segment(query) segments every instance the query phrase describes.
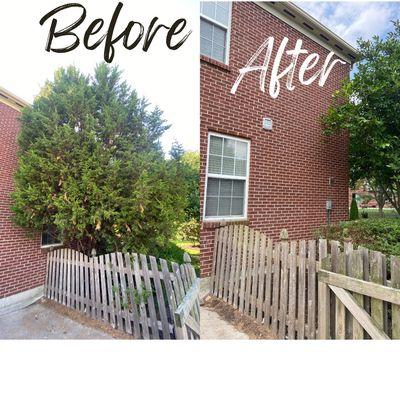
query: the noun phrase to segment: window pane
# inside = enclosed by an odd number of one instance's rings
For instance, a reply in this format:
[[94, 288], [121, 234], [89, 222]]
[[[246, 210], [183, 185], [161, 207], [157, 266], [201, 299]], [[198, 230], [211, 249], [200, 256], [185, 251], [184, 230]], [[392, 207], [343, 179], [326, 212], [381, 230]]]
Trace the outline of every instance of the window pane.
[[222, 8], [223, 9], [229, 10], [231, 2], [225, 1], [220, 1], [216, 2], [218, 7]]
[[208, 172], [210, 173], [221, 174], [221, 163], [222, 157], [213, 155], [210, 155], [209, 158], [209, 165]]
[[214, 44], [218, 45], [222, 47], [225, 47], [226, 43], [226, 30], [225, 30], [221, 28], [216, 25], [214, 25], [214, 28], [212, 40], [213, 40]]
[[222, 155], [222, 150], [223, 138], [215, 136], [210, 136], [210, 154]]
[[223, 157], [223, 161], [222, 174], [227, 175], [235, 175], [234, 166], [234, 158]]
[[242, 198], [233, 198], [232, 200], [231, 215], [234, 216], [243, 216], [244, 214], [244, 199]]
[[60, 244], [62, 243], [60, 239], [59, 240], [59, 235], [57, 231], [52, 227], [47, 228], [42, 232], [41, 239], [41, 244], [42, 246]]
[[216, 197], [207, 197], [206, 202], [206, 216], [210, 217], [219, 215], [218, 214], [218, 198]]
[[238, 158], [247, 159], [247, 148], [248, 144], [244, 142], [238, 141], [236, 143], [236, 157]]
[[225, 138], [224, 141], [224, 151], [223, 155], [225, 156], [234, 157], [235, 155], [235, 140]]
[[218, 196], [219, 194], [219, 184], [220, 180], [218, 179], [213, 178], [209, 178], [207, 184], [207, 196]]
[[244, 216], [244, 209], [245, 183], [246, 182], [232, 179], [228, 179], [208, 178], [206, 204], [206, 217], [219, 217]]
[[212, 54], [212, 58], [223, 63], [225, 62], [225, 48], [214, 43], [213, 45]]
[[218, 216], [230, 216], [231, 202], [231, 197], [220, 197], [219, 202], [218, 212]]
[[242, 160], [236, 159], [235, 162], [235, 173], [233, 173], [237, 176], [246, 176], [247, 168], [247, 162], [246, 160]]
[[200, 19], [200, 36], [211, 41], [212, 40], [213, 30], [213, 24], [203, 19]]
[[245, 191], [244, 193], [245, 187], [245, 182], [243, 181], [233, 181], [233, 188], [232, 195], [235, 197], [244, 197]]
[[232, 180], [227, 180], [223, 179], [225, 180], [220, 180], [220, 196], [227, 196], [231, 197], [232, 195]]
[[202, 55], [209, 57], [212, 57], [212, 42], [206, 39], [202, 38], [201, 39], [200, 50]]
[[228, 2], [218, 2], [217, 5], [216, 10], [216, 14], [215, 19], [222, 24], [226, 25], [226, 27], [229, 23], [229, 6], [230, 6]]
[[211, 1], [205, 1], [207, 2], [202, 2], [202, 14], [203, 14], [211, 18], [215, 19], [216, 7], [216, 6], [215, 2]]

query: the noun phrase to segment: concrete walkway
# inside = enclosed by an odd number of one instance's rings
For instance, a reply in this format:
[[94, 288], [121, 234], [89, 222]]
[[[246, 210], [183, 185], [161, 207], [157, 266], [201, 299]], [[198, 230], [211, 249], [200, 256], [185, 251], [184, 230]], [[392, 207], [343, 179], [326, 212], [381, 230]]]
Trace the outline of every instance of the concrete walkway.
[[205, 307], [201, 307], [201, 340], [208, 340], [212, 339], [225, 340], [234, 340], [249, 339], [248, 335], [236, 329], [235, 327], [224, 320], [214, 311], [210, 309]]
[[0, 317], [0, 339], [113, 339], [113, 337], [105, 332], [91, 327], [86, 326], [58, 313], [52, 309], [43, 305], [39, 302], [34, 304], [20, 310], [4, 315]]
[[[211, 309], [202, 305], [201, 308], [201, 340], [211, 340], [215, 339], [228, 340], [232, 339], [236, 340], [245, 339], [249, 339], [248, 335], [238, 330], [232, 325], [220, 317], [218, 313]], [[205, 299], [209, 293], [209, 278], [202, 278], [200, 284], [200, 294], [201, 302], [203, 305]]]

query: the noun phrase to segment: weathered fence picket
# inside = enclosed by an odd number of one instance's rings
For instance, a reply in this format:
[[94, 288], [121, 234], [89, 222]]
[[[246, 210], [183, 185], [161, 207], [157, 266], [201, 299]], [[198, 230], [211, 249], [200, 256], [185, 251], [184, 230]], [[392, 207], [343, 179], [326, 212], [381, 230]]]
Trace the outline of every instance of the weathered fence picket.
[[312, 240], [289, 241], [285, 239], [274, 242], [262, 233], [243, 225], [233, 224], [217, 229], [215, 235], [214, 266], [211, 278], [211, 293], [227, 302], [244, 314], [265, 325], [280, 339], [367, 339], [371, 338], [378, 339], [387, 338], [400, 339], [400, 260], [396, 257], [387, 259], [385, 255], [360, 247], [355, 249], [351, 243], [343, 243], [322, 239], [318, 241]]
[[[90, 317], [110, 324], [115, 328], [132, 335], [136, 338], [153, 339], [199, 339], [200, 333], [199, 284], [189, 258], [185, 253], [184, 264], [180, 266], [174, 263], [170, 267], [166, 260], [140, 254], [115, 253], [90, 257], [71, 249], [58, 249], [49, 252], [47, 262], [47, 272], [45, 288], [45, 296], [66, 306], [78, 310]], [[184, 312], [176, 315], [177, 310], [181, 305]], [[183, 305], [181, 304], [183, 300], [188, 301]], [[178, 318], [180, 325], [176, 325]]]

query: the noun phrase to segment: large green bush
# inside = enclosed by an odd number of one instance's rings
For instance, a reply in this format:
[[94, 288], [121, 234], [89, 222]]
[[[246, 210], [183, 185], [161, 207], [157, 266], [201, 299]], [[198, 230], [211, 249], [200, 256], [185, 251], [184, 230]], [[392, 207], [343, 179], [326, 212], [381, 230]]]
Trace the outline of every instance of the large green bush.
[[337, 224], [323, 227], [316, 232], [316, 236], [326, 238], [330, 240], [350, 241], [355, 245], [361, 245], [370, 249], [378, 251], [388, 255], [393, 255], [400, 256], [400, 219], [364, 219], [362, 220], [344, 222]]
[[54, 80], [46, 83], [32, 105], [23, 110], [21, 131], [18, 140], [20, 148], [18, 169], [15, 176], [15, 190], [12, 195], [15, 220], [20, 226], [40, 231], [45, 226], [54, 226], [67, 246], [71, 244], [87, 254], [94, 248], [100, 253], [116, 251], [135, 251], [155, 253], [165, 246], [175, 235], [177, 226], [183, 219], [183, 212], [186, 202], [185, 196], [178, 189], [185, 183], [175, 163], [165, 159], [159, 139], [168, 127], [158, 107], [150, 110], [148, 102], [142, 98], [121, 79], [121, 73], [117, 67], [99, 64], [91, 76], [85, 76], [75, 67], [62, 68], [56, 71]]

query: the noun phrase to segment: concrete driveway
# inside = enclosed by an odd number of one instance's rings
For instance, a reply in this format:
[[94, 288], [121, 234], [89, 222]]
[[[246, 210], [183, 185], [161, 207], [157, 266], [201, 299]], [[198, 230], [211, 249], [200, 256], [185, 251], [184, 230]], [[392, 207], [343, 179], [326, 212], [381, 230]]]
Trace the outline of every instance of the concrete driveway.
[[58, 312], [57, 309], [46, 304], [46, 302], [40, 301], [20, 310], [4, 315], [0, 317], [0, 339], [113, 339], [115, 336], [111, 333], [90, 325], [91, 323], [82, 322], [82, 318], [71, 318], [63, 312]]

